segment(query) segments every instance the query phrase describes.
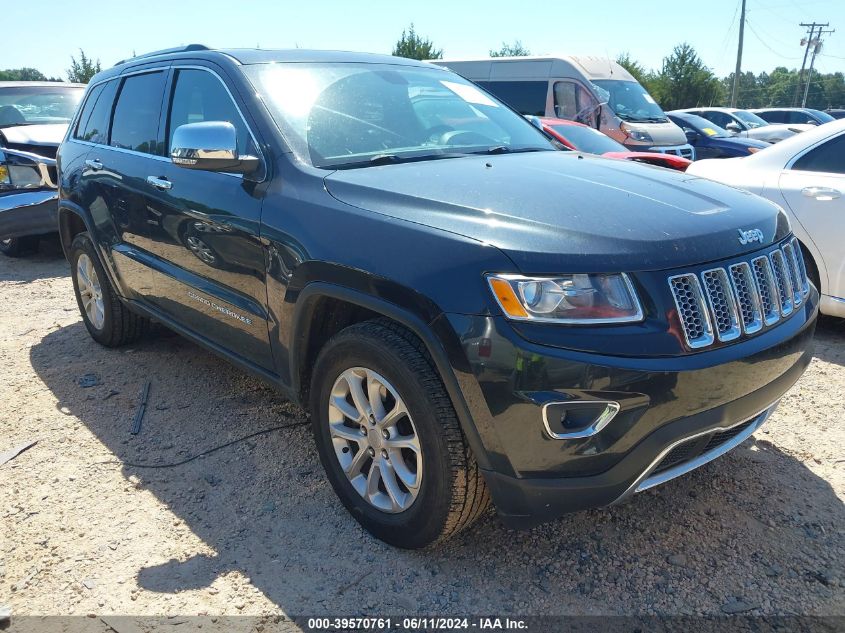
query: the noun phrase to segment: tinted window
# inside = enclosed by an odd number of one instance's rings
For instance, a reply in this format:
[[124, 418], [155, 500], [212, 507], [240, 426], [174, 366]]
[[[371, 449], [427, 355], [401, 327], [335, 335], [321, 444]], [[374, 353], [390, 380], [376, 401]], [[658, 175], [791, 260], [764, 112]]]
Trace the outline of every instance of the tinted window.
[[489, 82], [476, 82], [489, 91], [523, 115], [545, 116], [546, 102], [548, 87], [548, 83], [543, 81], [521, 81], [517, 82], [507, 81], [493, 81]]
[[840, 174], [845, 174], [845, 135], [840, 135], [807, 153], [794, 163], [792, 169], [796, 170], [807, 171], [822, 172]]
[[111, 81], [96, 87], [92, 91], [81, 114], [77, 131], [76, 138], [90, 142], [103, 144], [107, 143], [109, 123], [116, 90], [118, 85], [118, 81]]
[[772, 111], [770, 112], [759, 113], [759, 116], [767, 121], [771, 123], [785, 123], [785, 113], [782, 111]]
[[115, 107], [110, 142], [111, 146], [147, 153], [155, 153], [161, 105], [164, 89], [164, 72], [156, 72], [127, 77], [124, 81]]
[[176, 128], [184, 124], [208, 121], [228, 121], [236, 128], [239, 154], [255, 154], [249, 132], [232, 99], [219, 79], [209, 72], [189, 69], [177, 71], [171, 103], [171, 108], [168, 124], [168, 149]]
[[555, 112], [558, 117], [583, 123], [595, 128], [598, 111], [596, 98], [582, 86], [574, 82], [562, 81], [554, 83], [554, 92]]
[[702, 111], [699, 115], [724, 128], [731, 122], [735, 122], [733, 118], [723, 112], [715, 111]]
[[74, 138], [81, 138], [88, 120], [100, 94], [104, 88], [106, 84], [100, 84], [91, 89], [83, 106], [78, 120], [76, 129], [74, 134]]

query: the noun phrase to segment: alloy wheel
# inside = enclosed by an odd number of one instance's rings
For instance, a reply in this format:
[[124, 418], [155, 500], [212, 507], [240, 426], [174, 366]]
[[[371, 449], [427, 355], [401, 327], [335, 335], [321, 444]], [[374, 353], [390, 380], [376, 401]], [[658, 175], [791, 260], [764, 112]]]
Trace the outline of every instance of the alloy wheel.
[[384, 377], [367, 368], [355, 367], [343, 372], [336, 380], [329, 397], [329, 430], [335, 455], [344, 473], [352, 486], [370, 505], [385, 513], [398, 513], [409, 509], [418, 496], [423, 473], [422, 450], [415, 426], [404, 402], [396, 390]]
[[99, 331], [103, 328], [105, 320], [105, 311], [102, 290], [96, 270], [91, 259], [87, 254], [82, 253], [77, 260], [77, 282], [82, 305], [90, 323]]

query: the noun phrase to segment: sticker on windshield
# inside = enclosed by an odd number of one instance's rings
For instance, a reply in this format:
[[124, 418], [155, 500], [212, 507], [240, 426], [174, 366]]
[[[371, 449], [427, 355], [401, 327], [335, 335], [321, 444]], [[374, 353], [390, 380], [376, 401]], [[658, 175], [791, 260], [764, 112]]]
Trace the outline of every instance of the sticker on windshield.
[[652, 104], [657, 104], [651, 95], [647, 93], [643, 93], [643, 96], [646, 101]]
[[709, 127], [706, 127], [701, 129], [707, 136], [716, 136], [717, 132], [713, 129]]
[[473, 86], [449, 81], [440, 81], [442, 85], [453, 92], [465, 101], [469, 103], [487, 106], [498, 107], [496, 103], [479, 90]]

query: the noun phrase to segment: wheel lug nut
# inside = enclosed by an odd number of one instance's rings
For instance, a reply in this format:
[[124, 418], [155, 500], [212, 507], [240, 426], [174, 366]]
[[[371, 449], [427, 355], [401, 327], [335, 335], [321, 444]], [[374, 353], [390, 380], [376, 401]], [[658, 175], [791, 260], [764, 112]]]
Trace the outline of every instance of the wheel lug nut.
[[360, 431], [361, 435], [366, 436], [368, 432], [366, 426], [362, 425], [361, 424]]
[[391, 438], [390, 437], [389, 431], [385, 429], [385, 430], [382, 431], [382, 434], [383, 438], [387, 439]]
[[368, 449], [368, 454], [372, 457], [376, 456], [375, 455], [375, 449], [371, 447], [369, 448]]
[[385, 459], [389, 458], [388, 457], [388, 454], [386, 450], [382, 448], [381, 453], [381, 457]]

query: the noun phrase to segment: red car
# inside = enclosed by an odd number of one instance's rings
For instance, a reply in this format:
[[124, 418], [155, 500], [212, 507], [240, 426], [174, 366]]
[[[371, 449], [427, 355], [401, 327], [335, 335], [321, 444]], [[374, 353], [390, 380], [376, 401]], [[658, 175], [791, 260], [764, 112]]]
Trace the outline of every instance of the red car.
[[672, 154], [653, 152], [636, 152], [630, 151], [622, 145], [594, 128], [569, 120], [546, 117], [536, 117], [543, 130], [567, 147], [573, 150], [600, 155], [611, 158], [631, 160], [683, 171], [691, 164], [691, 160]]

